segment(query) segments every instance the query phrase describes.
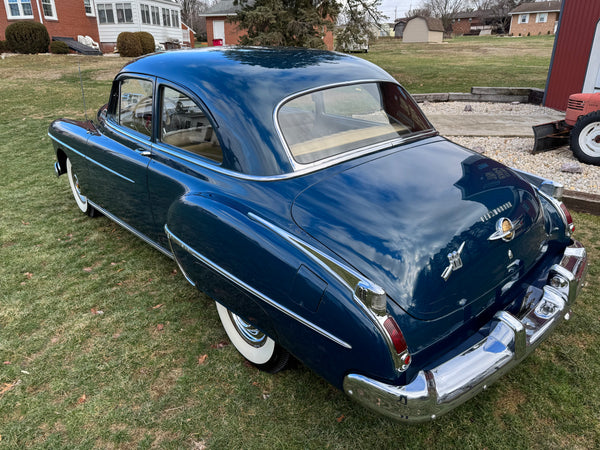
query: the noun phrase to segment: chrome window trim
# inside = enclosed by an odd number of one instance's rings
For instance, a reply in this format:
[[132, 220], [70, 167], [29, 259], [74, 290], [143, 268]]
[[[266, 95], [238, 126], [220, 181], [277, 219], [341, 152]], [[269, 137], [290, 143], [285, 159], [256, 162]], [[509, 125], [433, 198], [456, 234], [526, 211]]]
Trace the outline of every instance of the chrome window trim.
[[299, 163], [295, 160], [291, 151], [284, 137], [278, 121], [278, 114], [282, 106], [286, 103], [296, 98], [315, 92], [322, 91], [333, 88], [363, 84], [370, 83], [391, 83], [401, 88], [412, 98], [408, 92], [399, 84], [393, 80], [375, 79], [364, 79], [347, 82], [324, 85], [295, 93], [281, 100], [274, 109], [273, 120], [278, 136], [290, 163], [295, 173], [298, 172], [314, 171], [323, 168], [386, 148], [399, 145], [407, 141], [427, 135], [434, 135], [439, 134], [434, 128], [424, 131], [412, 134], [408, 137], [391, 139], [374, 145], [359, 148], [351, 151], [345, 152], [310, 163], [306, 164]]
[[67, 148], [71, 151], [75, 153], [83, 158], [88, 161], [98, 166], [112, 174], [120, 178], [133, 184], [135, 184], [135, 181], [109, 168], [86, 155], [85, 155], [57, 138], [49, 133], [48, 132], [48, 136], [53, 140], [62, 146]]
[[166, 224], [164, 229], [170, 241], [178, 245], [199, 261], [250, 294], [260, 299], [267, 304], [330, 340], [344, 348], [351, 349], [351, 345], [301, 316], [277, 302], [263, 293], [254, 288], [201, 254], [188, 245], [170, 231]]

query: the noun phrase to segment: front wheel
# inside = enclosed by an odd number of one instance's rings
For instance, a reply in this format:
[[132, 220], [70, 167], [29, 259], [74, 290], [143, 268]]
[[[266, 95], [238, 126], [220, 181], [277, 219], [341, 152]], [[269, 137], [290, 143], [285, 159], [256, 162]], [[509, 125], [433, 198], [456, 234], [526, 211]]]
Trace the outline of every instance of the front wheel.
[[600, 111], [596, 111], [579, 118], [576, 123], [571, 132], [570, 143], [571, 148], [576, 158], [582, 162], [595, 165], [600, 165]]
[[251, 363], [260, 370], [270, 373], [275, 373], [284, 369], [287, 365], [290, 358], [290, 354], [262, 332], [252, 325], [220, 304], [216, 303], [218, 314], [225, 330], [231, 342], [238, 351]]
[[70, 186], [77, 205], [80, 210], [84, 213], [91, 217], [95, 217], [98, 213], [96, 209], [89, 204], [86, 196], [82, 195], [80, 188], [79, 179], [75, 171], [72, 166], [70, 159], [67, 158], [66, 163], [67, 170], [67, 174], [69, 181]]

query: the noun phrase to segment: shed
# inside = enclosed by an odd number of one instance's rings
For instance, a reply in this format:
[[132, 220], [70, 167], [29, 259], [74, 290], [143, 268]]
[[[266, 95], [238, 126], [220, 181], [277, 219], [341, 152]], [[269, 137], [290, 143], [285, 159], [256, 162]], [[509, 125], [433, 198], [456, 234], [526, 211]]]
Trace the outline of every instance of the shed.
[[545, 106], [561, 110], [566, 110], [568, 98], [571, 94], [583, 92], [587, 93], [600, 92], [600, 2], [596, 0], [564, 0], [562, 6], [559, 25], [555, 42], [547, 80], [544, 101]]
[[409, 20], [406, 25], [403, 34], [403, 42], [408, 43], [441, 43], [443, 40], [444, 28], [441, 20], [429, 17], [424, 17], [418, 16]]

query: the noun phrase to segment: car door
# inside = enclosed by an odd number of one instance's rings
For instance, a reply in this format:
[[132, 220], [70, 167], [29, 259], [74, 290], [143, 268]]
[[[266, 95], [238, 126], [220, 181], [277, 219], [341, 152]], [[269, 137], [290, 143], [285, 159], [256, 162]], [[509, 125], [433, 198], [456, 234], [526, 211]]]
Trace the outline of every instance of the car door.
[[154, 109], [154, 79], [149, 77], [125, 75], [115, 81], [106, 118], [100, 133], [89, 135], [89, 164], [90, 180], [89, 199], [117, 220], [152, 240], [157, 238], [149, 201], [147, 186], [147, 168], [152, 156], [152, 145]]
[[148, 184], [149, 198], [156, 228], [159, 235], [157, 242], [164, 247], [168, 245], [164, 231], [169, 209], [175, 201], [191, 190], [195, 192], [202, 192], [213, 189], [223, 179], [223, 175], [214, 170], [223, 160], [223, 153], [212, 121], [199, 101], [181, 87], [163, 81], [158, 85], [156, 106], [157, 122], [156, 141], [153, 147], [153, 157], [148, 170]]

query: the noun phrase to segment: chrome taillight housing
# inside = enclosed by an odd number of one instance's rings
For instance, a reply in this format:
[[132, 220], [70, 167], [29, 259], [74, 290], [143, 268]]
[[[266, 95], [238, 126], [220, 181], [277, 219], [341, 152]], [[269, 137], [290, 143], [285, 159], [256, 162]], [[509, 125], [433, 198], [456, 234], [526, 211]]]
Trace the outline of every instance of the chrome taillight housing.
[[354, 297], [361, 307], [366, 311], [385, 339], [397, 370], [401, 372], [405, 371], [409, 367], [412, 358], [402, 331], [394, 318], [388, 314], [387, 307], [387, 295], [381, 287], [369, 282], [364, 281], [360, 281], [357, 285], [354, 292]]

